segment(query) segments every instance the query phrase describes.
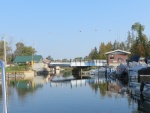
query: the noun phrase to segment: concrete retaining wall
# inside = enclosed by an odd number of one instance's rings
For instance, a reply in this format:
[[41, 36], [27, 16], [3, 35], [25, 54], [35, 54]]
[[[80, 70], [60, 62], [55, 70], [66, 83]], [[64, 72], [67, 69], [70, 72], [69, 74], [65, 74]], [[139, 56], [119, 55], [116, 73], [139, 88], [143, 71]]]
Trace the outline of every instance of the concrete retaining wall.
[[[35, 74], [34, 71], [30, 70], [31, 71], [24, 71], [16, 72], [12, 72], [6, 73], [6, 79], [33, 79]], [[0, 74], [0, 79], [1, 77], [1, 72]]]

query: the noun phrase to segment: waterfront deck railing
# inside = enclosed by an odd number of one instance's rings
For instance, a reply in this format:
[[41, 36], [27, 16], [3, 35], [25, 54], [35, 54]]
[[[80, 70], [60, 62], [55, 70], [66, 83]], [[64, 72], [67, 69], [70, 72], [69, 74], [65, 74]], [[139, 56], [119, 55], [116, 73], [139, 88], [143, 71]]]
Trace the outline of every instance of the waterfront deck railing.
[[7, 113], [7, 92], [6, 85], [5, 72], [5, 67], [3, 63], [4, 62], [0, 60], [0, 65], [2, 73], [2, 89], [3, 103], [3, 113]]

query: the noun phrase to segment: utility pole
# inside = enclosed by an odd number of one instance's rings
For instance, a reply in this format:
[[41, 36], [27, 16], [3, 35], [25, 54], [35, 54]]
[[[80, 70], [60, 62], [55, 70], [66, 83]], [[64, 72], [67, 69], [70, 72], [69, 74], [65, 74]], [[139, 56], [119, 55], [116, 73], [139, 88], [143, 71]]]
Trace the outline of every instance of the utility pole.
[[6, 46], [5, 39], [5, 35], [3, 36], [4, 46], [4, 64], [5, 68], [7, 64], [6, 57]]
[[5, 66], [5, 68], [7, 64], [6, 57], [6, 48], [5, 37], [4, 38], [4, 56]]

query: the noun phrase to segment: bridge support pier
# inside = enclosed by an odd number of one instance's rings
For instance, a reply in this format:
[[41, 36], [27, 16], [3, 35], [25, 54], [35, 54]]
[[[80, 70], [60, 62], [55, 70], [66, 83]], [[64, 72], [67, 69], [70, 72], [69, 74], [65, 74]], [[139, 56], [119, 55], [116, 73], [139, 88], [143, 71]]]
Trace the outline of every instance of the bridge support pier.
[[53, 70], [60, 70], [60, 66], [51, 66], [50, 69]]
[[75, 67], [74, 69], [73, 67], [72, 74], [75, 78], [82, 79], [83, 77], [87, 77], [89, 76], [84, 76], [82, 75], [86, 73], [84, 71], [88, 70], [90, 68], [88, 67]]

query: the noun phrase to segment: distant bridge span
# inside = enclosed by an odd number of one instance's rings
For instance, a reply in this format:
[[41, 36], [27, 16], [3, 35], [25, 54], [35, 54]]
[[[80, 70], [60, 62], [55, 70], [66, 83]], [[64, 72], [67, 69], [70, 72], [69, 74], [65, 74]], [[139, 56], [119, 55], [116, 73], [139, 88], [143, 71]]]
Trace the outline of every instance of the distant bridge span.
[[69, 67], [89, 67], [94, 66], [98, 67], [101, 66], [101, 67], [105, 66], [103, 67], [107, 66], [107, 61], [105, 60], [92, 60], [84, 61], [80, 60], [82, 61], [70, 61], [66, 62], [58, 61], [52, 61], [49, 63], [49, 67], [54, 67], [58, 66], [62, 67], [60, 66]]

